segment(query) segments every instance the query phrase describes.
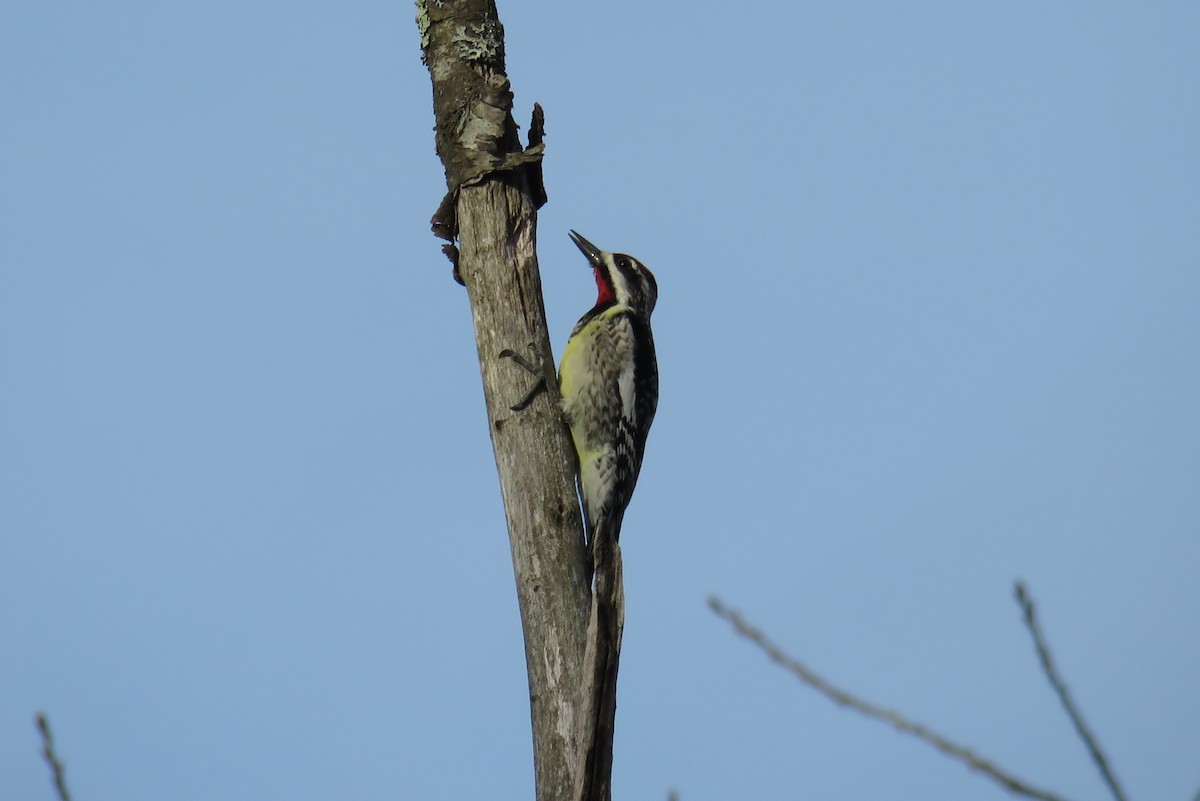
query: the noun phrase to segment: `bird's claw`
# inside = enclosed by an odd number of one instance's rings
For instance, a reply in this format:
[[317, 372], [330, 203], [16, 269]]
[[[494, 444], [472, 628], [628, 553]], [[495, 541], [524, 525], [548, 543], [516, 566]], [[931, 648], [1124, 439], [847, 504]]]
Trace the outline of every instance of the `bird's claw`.
[[[542, 368], [535, 365], [515, 351], [506, 348], [499, 353], [500, 358], [509, 358], [528, 372], [536, 376], [537, 380], [526, 394], [515, 404], [509, 407], [512, 411], [517, 412], [522, 411], [530, 406], [535, 398], [541, 393], [547, 390], [546, 377]], [[535, 345], [530, 342], [529, 347], [532, 352], [537, 352]]]

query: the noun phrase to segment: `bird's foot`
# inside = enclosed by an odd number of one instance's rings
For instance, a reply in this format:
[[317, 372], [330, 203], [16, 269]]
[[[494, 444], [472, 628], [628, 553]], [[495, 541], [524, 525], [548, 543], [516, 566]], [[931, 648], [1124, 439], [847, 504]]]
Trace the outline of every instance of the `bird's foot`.
[[[541, 393], [547, 391], [547, 385], [546, 376], [542, 368], [537, 366], [516, 352], [510, 349], [504, 349], [499, 353], [500, 358], [508, 358], [536, 377], [536, 381], [525, 395], [515, 404], [509, 407], [513, 411], [521, 411], [529, 407], [537, 396]], [[538, 351], [534, 343], [529, 343], [528, 347], [536, 355]]]

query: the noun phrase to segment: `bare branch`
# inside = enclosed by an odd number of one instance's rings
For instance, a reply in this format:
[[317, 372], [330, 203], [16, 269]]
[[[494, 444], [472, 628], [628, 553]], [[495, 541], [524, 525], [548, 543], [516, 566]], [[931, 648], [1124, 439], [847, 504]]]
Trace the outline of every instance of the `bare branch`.
[[1023, 582], [1019, 581], [1015, 583], [1015, 596], [1022, 609], [1025, 624], [1031, 635], [1044, 673], [1060, 700], [1062, 705], [1116, 801], [1128, 801], [1125, 794], [1114, 774], [1107, 759], [1094, 735], [1086, 724], [1065, 683], [1058, 673], [1053, 661], [1037, 618], [1035, 605]]
[[[561, 409], [545, 316], [536, 253], [537, 209], [547, 201], [540, 162], [545, 148], [543, 110], [535, 104], [527, 148], [521, 145], [512, 115], [513, 93], [505, 71], [504, 34], [494, 0], [416, 0], [422, 59], [429, 68], [433, 89], [437, 149], [446, 172], [447, 192], [431, 221], [435, 234], [453, 243], [444, 250], [454, 266], [454, 278], [466, 287], [473, 319], [488, 418], [507, 521], [525, 642], [533, 733], [537, 801], [610, 801], [612, 735], [615, 718], [616, 680], [623, 615], [619, 551], [614, 544], [604, 561], [590, 564], [575, 485], [575, 454]], [[594, 566], [597, 591], [591, 591]]]
[[38, 712], [36, 719], [37, 726], [41, 735], [43, 745], [41, 753], [50, 767], [55, 787], [60, 801], [70, 801], [70, 796], [65, 783], [65, 767], [58, 757], [54, 748], [52, 735], [47, 717], [44, 713]]
[[1027, 783], [970, 750], [921, 724], [911, 721], [899, 713], [873, 704], [833, 685], [775, 645], [762, 632], [745, 621], [738, 612], [728, 609], [717, 597], [709, 597], [709, 606], [714, 612], [732, 625], [737, 633], [753, 642], [772, 660], [791, 672], [802, 681], [836, 703], [854, 710], [870, 718], [887, 722], [900, 731], [914, 736], [990, 778], [1015, 794], [1044, 801], [1066, 801], [1063, 797]]

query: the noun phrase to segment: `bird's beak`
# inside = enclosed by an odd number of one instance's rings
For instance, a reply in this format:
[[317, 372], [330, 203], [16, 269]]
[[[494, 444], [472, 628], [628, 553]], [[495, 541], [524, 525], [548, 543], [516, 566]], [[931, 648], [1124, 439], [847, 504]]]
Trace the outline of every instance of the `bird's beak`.
[[576, 231], [571, 230], [569, 235], [571, 239], [587, 258], [594, 267], [599, 267], [602, 262], [602, 251]]

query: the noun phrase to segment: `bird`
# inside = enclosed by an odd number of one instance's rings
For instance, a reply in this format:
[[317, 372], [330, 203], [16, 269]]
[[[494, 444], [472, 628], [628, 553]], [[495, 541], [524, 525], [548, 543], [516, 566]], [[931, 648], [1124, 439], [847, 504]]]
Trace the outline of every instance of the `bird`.
[[650, 270], [633, 256], [601, 250], [573, 229], [569, 237], [586, 257], [594, 273], [598, 293], [595, 304], [575, 325], [565, 347], [559, 371], [560, 396], [578, 458], [580, 495], [583, 503], [587, 542], [594, 545], [598, 535], [615, 544], [642, 465], [647, 436], [656, 413], [659, 393], [657, 363], [650, 321], [658, 296], [657, 282]]

